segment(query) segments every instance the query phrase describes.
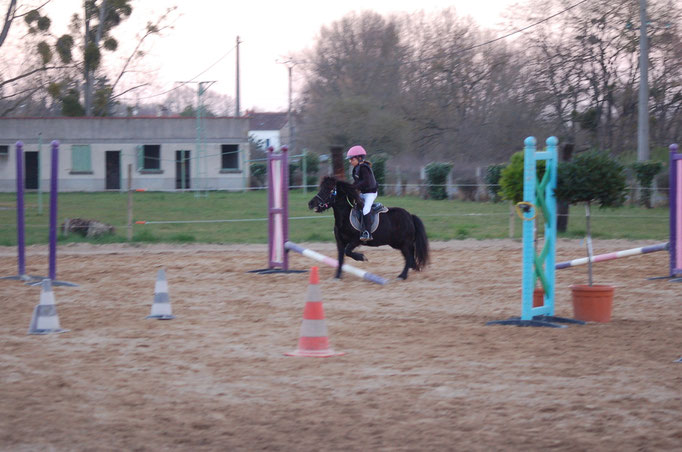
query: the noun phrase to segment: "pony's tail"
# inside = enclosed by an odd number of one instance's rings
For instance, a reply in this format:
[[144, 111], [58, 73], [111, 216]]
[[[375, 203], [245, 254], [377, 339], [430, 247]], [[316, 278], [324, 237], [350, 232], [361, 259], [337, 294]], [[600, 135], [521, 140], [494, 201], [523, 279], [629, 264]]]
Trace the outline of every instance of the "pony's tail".
[[427, 264], [429, 260], [429, 245], [428, 240], [423, 222], [416, 215], [412, 215], [413, 222], [415, 229], [415, 267], [414, 269], [418, 271], [422, 270]]

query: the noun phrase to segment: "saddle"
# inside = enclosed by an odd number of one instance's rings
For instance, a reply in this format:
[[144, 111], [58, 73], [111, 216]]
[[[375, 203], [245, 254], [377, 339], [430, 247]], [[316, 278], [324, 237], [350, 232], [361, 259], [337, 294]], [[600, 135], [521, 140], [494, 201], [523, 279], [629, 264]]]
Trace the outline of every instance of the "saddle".
[[[387, 207], [380, 203], [374, 203], [371, 208], [370, 212], [371, 226], [369, 229], [370, 233], [375, 232], [379, 224], [380, 220], [380, 215], [389, 211]], [[353, 207], [350, 213], [349, 218], [352, 227], [356, 230], [361, 232], [362, 216], [362, 209], [358, 209], [357, 207]]]

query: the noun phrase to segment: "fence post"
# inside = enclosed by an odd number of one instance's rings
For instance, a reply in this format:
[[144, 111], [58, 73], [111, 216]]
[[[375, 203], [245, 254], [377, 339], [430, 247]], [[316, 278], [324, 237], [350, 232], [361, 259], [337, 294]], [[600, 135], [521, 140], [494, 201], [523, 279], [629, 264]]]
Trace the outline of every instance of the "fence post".
[[132, 164], [128, 164], [127, 169], [127, 189], [128, 193], [127, 206], [127, 240], [131, 241], [133, 236], [132, 223], [133, 218], [132, 195]]

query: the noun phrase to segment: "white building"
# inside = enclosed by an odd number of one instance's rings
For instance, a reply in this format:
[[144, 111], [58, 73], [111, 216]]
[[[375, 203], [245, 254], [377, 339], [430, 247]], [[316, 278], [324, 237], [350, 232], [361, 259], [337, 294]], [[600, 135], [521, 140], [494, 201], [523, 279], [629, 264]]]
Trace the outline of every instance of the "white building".
[[288, 142], [288, 131], [284, 130], [287, 125], [288, 114], [285, 112], [247, 112], [246, 115], [249, 119], [249, 137], [264, 150], [270, 147], [277, 149]]
[[39, 178], [41, 189], [47, 190], [50, 182], [50, 143], [56, 139], [59, 143], [59, 191], [88, 191], [121, 190], [127, 188], [127, 167], [132, 165], [132, 189], [161, 190], [187, 189], [212, 190], [241, 190], [248, 185], [249, 173], [248, 118], [202, 118], [201, 134], [199, 139], [196, 117], [133, 117], [61, 118], [0, 118], [0, 192], [16, 191], [16, 141], [24, 142], [24, 185], [26, 189], [37, 189]]

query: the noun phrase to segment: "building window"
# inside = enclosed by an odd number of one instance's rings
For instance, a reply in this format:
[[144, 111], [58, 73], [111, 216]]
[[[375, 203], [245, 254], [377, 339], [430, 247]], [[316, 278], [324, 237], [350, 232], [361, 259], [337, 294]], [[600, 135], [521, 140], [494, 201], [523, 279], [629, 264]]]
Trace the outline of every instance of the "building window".
[[142, 151], [139, 157], [140, 158], [139, 165], [141, 170], [161, 170], [161, 164], [160, 145], [142, 145]]
[[9, 155], [9, 145], [0, 145], [0, 156], [5, 156]]
[[71, 173], [92, 173], [91, 158], [91, 152], [90, 145], [71, 145]]
[[223, 144], [221, 147], [221, 170], [228, 170], [230, 171], [239, 170], [239, 149], [238, 145], [230, 145]]

